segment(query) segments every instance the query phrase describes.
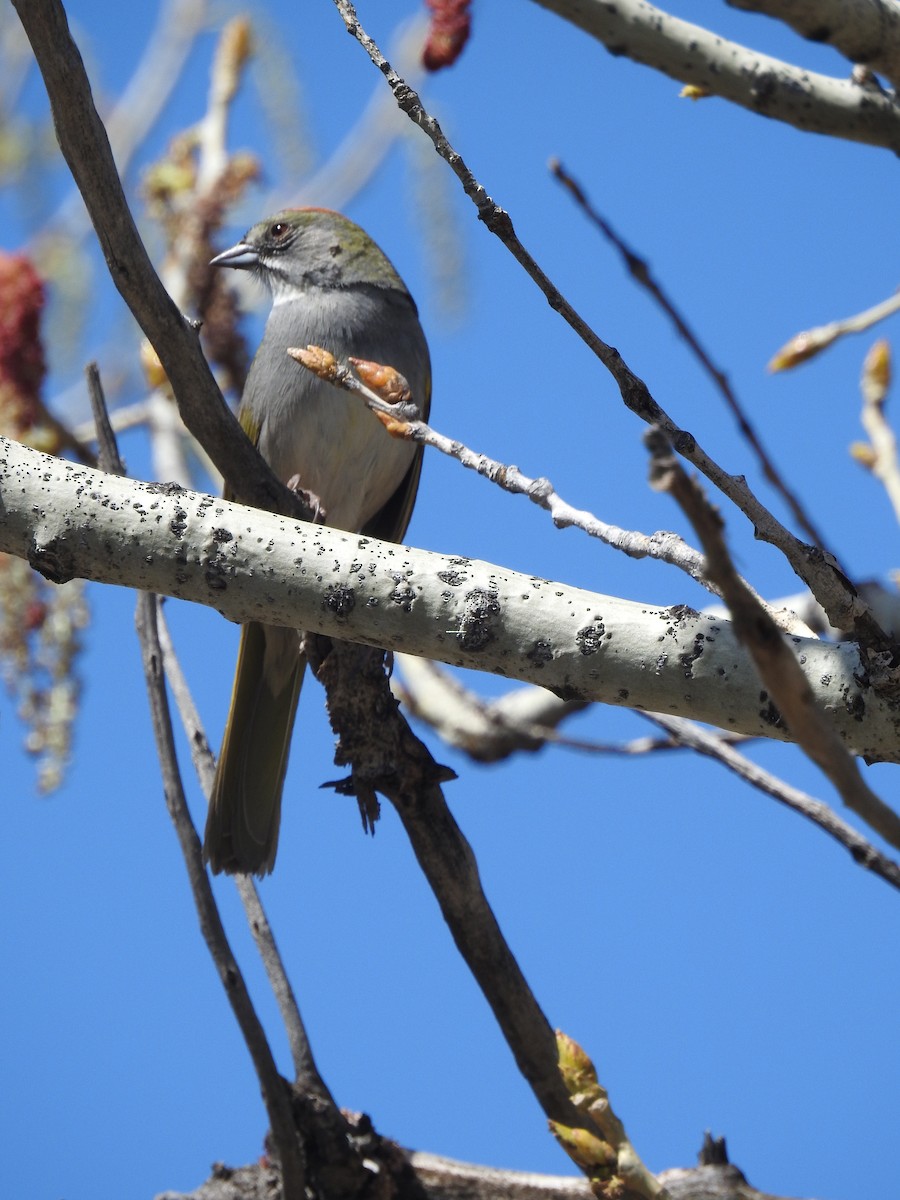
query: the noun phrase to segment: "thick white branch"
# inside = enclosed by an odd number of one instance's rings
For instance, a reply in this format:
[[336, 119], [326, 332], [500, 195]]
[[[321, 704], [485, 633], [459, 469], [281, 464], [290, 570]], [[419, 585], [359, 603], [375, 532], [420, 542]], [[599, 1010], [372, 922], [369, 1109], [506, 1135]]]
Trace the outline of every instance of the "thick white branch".
[[900, 5], [894, 0], [726, 0], [732, 7], [764, 14], [783, 21], [804, 38], [830, 44], [854, 64], [864, 64], [889, 79], [896, 87], [900, 78]]
[[[262, 620], [427, 657], [544, 686], [564, 696], [689, 717], [735, 732], [790, 740], [728, 622], [681, 606], [663, 608], [601, 595], [466, 558], [411, 549], [289, 519], [194, 492], [126, 480], [50, 457], [0, 438], [0, 550], [26, 559], [57, 583], [76, 576], [156, 592], [211, 606], [233, 621]], [[871, 760], [900, 761], [900, 712], [865, 684], [856, 646], [792, 636], [788, 639], [815, 693], [847, 747]]]
[[853, 82], [811, 72], [720, 37], [708, 29], [674, 17], [644, 0], [535, 0], [602, 42], [611, 53], [629, 57], [685, 83], [698, 86], [755, 112], [805, 130], [885, 147], [900, 154], [900, 108], [892, 97]]

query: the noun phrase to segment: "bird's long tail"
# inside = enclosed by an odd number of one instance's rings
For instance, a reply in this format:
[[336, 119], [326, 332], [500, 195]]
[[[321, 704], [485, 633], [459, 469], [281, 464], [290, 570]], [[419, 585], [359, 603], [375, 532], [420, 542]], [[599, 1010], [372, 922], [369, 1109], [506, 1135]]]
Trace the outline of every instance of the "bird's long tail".
[[251, 623], [243, 625], [231, 704], [209, 806], [202, 856], [214, 872], [267, 874], [274, 866], [280, 825], [281, 798], [288, 759], [292, 729], [306, 661], [299, 648], [299, 634], [293, 630]]

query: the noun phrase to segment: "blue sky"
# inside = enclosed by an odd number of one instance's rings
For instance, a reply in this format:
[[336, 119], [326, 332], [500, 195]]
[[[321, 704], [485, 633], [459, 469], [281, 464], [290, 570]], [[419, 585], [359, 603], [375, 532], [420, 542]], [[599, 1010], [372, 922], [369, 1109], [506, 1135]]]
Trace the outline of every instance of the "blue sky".
[[[447, 799], [476, 852], [488, 898], [548, 1017], [589, 1050], [637, 1148], [653, 1170], [692, 1163], [705, 1128], [726, 1136], [733, 1159], [760, 1190], [839, 1200], [891, 1193], [900, 1056], [889, 1016], [897, 1008], [899, 899], [820, 833], [707, 762], [684, 755], [626, 761], [556, 749], [483, 768], [436, 744], [435, 753], [460, 773]], [[859, 432], [858, 375], [871, 336], [851, 339], [790, 376], [769, 377], [764, 364], [793, 332], [868, 307], [896, 287], [896, 164], [889, 152], [808, 136], [717, 101], [680, 101], [677, 84], [607, 52], [535, 4], [476, 4], [474, 38], [458, 66], [423, 85], [424, 96], [483, 185], [511, 214], [521, 239], [572, 302], [717, 460], [772, 500], [721, 402], [668, 325], [548, 175], [547, 159], [559, 156], [626, 240], [648, 259], [729, 376], [780, 465], [856, 578], [883, 576], [896, 565], [897, 530], [881, 490], [846, 454]], [[0, 1127], [7, 1154], [7, 1194], [37, 1200], [129, 1200], [198, 1186], [216, 1159], [239, 1165], [260, 1155], [266, 1122], [248, 1057], [201, 939], [157, 776], [129, 592], [93, 589], [76, 751], [64, 788], [41, 800], [10, 701], [0, 701], [9, 859], [0, 887], [4, 911]], [[318, 788], [335, 774], [320, 690], [307, 680], [294, 742], [279, 865], [262, 892], [288, 963], [321, 1070], [342, 1106], [369, 1111], [379, 1130], [408, 1146], [493, 1165], [563, 1173], [569, 1169], [457, 953], [389, 810], [372, 840], [362, 837], [355, 806]], [[418, 301], [434, 356], [434, 425], [475, 448], [552, 479], [566, 499], [624, 527], [686, 530], [670, 501], [648, 490], [641, 425], [622, 408], [614, 384], [485, 229], [426, 143], [411, 132], [345, 207], [389, 253]], [[654, 604], [707, 602], [704, 594], [671, 568], [626, 560], [447, 461], [428, 457], [409, 541]], [[318, 163], [327, 161], [382, 83], [328, 0], [251, 7], [267, 50], [253, 70], [263, 79], [288, 61], [301, 81], [296, 102]], [[228, 702], [237, 632], [214, 613], [166, 605], [211, 741], [218, 743]], [[139, 5], [126, 24], [112, 0], [84, 0], [68, 7], [99, 95], [117, 95], [137, 63], [156, 10]], [[230, 236], [294, 197], [336, 203], [303, 190], [309, 178], [274, 147], [273, 124], [251, 77], [235, 109], [233, 148], [252, 148], [265, 162], [265, 182], [232, 217]], [[54, 338], [49, 397], [75, 385], [86, 357], [112, 362], [134, 331], [92, 253], [94, 313], [75, 352]], [[845, 76], [849, 67], [829, 48], [805, 44], [769, 21], [710, 4], [701, 8], [719, 33], [820, 71]], [[205, 35], [137, 166], [158, 158], [170, 136], [202, 115], [212, 37]], [[722, 506], [738, 566], [769, 598], [796, 591], [794, 576], [736, 512]], [[230, 883], [219, 881], [216, 894], [285, 1073], [289, 1055]], [[5, 247], [21, 246], [70, 190], [61, 166], [38, 197], [0, 195]], [[596, 708], [567, 727], [575, 737], [607, 741], [644, 735], [649, 728], [629, 712]], [[751, 756], [826, 801], [838, 803], [817, 772], [788, 747], [759, 745]], [[416, 4], [360, 0], [359, 17], [383, 45]], [[437, 228], [441, 271], [450, 268], [463, 303], [448, 315], [434, 263]], [[133, 475], [152, 471], [139, 433], [122, 442]], [[885, 765], [869, 770], [871, 785], [893, 801], [896, 774]], [[465, 682], [493, 696], [508, 685], [467, 675]], [[43, 111], [38, 79], [24, 93], [30, 113]], [[196, 820], [204, 808], [181, 745]], [[668, 7], [696, 20], [696, 4]]]

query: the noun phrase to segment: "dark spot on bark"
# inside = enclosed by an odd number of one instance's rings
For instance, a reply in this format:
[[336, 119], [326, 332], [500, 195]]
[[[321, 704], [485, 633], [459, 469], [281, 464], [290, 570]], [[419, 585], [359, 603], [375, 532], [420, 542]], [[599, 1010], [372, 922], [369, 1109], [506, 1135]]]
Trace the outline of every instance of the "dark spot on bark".
[[600, 650], [605, 628], [602, 620], [596, 620], [595, 622], [578, 630], [575, 636], [575, 640], [581, 654], [585, 656], [593, 655]]
[[30, 544], [28, 552], [28, 561], [31, 567], [51, 583], [60, 584], [70, 581], [75, 576], [74, 559], [71, 550], [62, 538], [54, 538], [41, 545]]
[[695, 452], [696, 444], [694, 436], [687, 431], [680, 431], [671, 438], [671, 443], [675, 451], [684, 457], [690, 458]]
[[702, 633], [698, 633], [694, 636], [692, 649], [684, 652], [678, 656], [678, 660], [684, 669], [686, 678], [693, 678], [693, 665], [696, 660], [701, 657], [704, 651], [704, 644], [705, 638]]
[[171, 496], [180, 494], [188, 490], [175, 482], [160, 483], [152, 482], [144, 485], [145, 490], [151, 494], [157, 494], [167, 496]]
[[763, 723], [773, 728], [787, 730], [787, 726], [780, 712], [768, 698], [767, 693], [761, 692], [760, 699], [763, 705], [760, 709], [758, 714]]
[[400, 607], [405, 612], [410, 612], [415, 600], [415, 591], [400, 577], [396, 577], [396, 585], [390, 597], [392, 603]]
[[493, 620], [501, 612], [497, 591], [477, 588], [471, 591], [465, 596], [459, 629], [459, 645], [466, 650], [480, 650], [495, 638], [490, 626]]
[[323, 599], [323, 606], [341, 620], [347, 618], [355, 606], [355, 594], [352, 588], [348, 588], [344, 585], [332, 585], [326, 588]]
[[526, 655], [527, 659], [533, 663], [537, 668], [542, 668], [546, 662], [551, 661], [553, 657], [552, 644], [542, 640], [538, 640], [533, 644], [532, 648]]
[[847, 712], [858, 722], [862, 722], [866, 713], [866, 701], [861, 693], [857, 693], [847, 699]]

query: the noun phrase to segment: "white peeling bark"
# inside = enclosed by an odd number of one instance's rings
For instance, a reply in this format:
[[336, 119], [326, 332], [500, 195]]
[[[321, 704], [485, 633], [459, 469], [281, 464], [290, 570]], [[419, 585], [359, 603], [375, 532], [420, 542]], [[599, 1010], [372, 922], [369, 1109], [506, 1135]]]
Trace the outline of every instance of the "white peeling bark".
[[[23, 558], [56, 583], [75, 577], [151, 591], [211, 606], [233, 621], [257, 619], [414, 654], [537, 684], [569, 697], [689, 717], [740, 733], [790, 740], [728, 622], [687, 608], [635, 603], [522, 574], [464, 557], [431, 553], [291, 520], [203, 494], [122, 479], [42, 454], [0, 438], [0, 550]], [[875, 760], [900, 761], [900, 713], [864, 683], [856, 646], [788, 637], [818, 701], [831, 715], [839, 735], [853, 752]]]

